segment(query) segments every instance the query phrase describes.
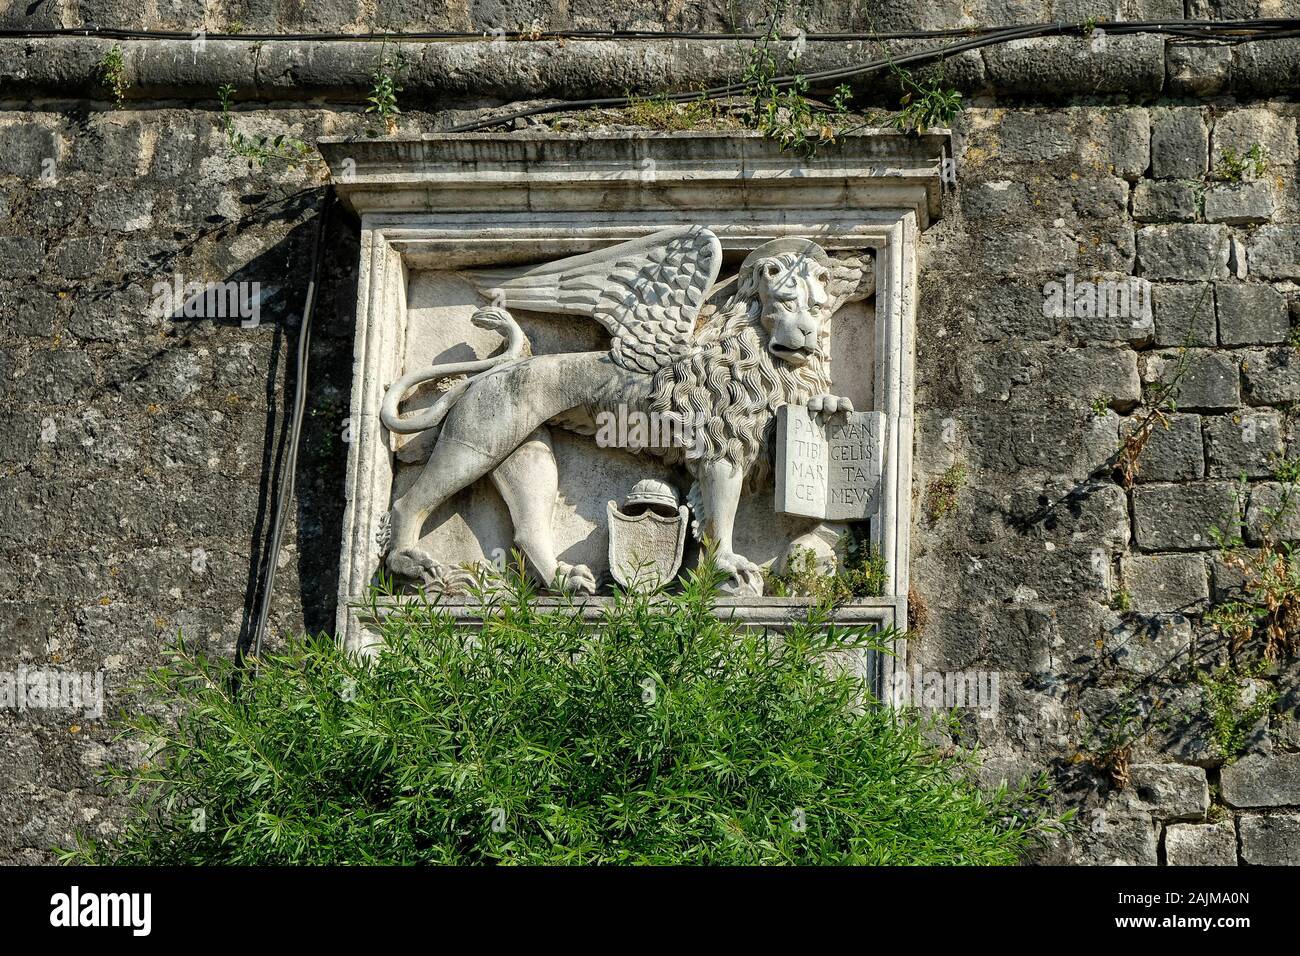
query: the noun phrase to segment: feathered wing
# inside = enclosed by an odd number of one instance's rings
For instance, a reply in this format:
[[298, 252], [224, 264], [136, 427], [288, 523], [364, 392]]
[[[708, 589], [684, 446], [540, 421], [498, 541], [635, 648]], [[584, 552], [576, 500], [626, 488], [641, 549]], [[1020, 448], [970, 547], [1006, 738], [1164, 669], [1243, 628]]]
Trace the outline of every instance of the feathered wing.
[[831, 297], [831, 301], [828, 311], [833, 314], [844, 303], [867, 298], [875, 292], [874, 259], [868, 254], [864, 253], [856, 256], [832, 255], [831, 278], [827, 285]]
[[535, 311], [585, 315], [598, 321], [612, 336], [611, 354], [616, 362], [627, 369], [653, 373], [683, 355], [692, 345], [696, 318], [722, 267], [722, 249], [714, 233], [700, 226], [672, 227], [636, 240], [540, 266], [475, 272], [472, 276], [479, 289], [497, 305]]

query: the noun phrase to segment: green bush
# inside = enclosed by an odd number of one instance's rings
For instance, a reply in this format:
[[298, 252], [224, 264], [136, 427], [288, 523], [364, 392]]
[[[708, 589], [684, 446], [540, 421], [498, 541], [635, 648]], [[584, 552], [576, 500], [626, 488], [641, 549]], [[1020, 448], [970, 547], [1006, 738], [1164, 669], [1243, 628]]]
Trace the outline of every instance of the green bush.
[[573, 612], [545, 613], [518, 579], [488, 600], [477, 638], [426, 606], [396, 613], [382, 626], [388, 649], [369, 665], [348, 657], [328, 639], [302, 640], [261, 661], [256, 676], [240, 685], [234, 665], [177, 649], [172, 664], [152, 674], [140, 705], [160, 716], [132, 719], [126, 734], [151, 749], [149, 762], [112, 771], [133, 793], [134, 817], [114, 840], [97, 844], [83, 839], [64, 859], [87, 863], [227, 864], [681, 864], [1011, 864], [1045, 823], [1034, 808], [1043, 787], [985, 792], [972, 783], [970, 759], [938, 752], [926, 741], [931, 725], [890, 709], [862, 705], [863, 686], [848, 667], [826, 665], [828, 650], [866, 647], [868, 637], [827, 626], [820, 610], [779, 642], [720, 620], [710, 610], [715, 579], [701, 571], [676, 595], [619, 598], [595, 624]]

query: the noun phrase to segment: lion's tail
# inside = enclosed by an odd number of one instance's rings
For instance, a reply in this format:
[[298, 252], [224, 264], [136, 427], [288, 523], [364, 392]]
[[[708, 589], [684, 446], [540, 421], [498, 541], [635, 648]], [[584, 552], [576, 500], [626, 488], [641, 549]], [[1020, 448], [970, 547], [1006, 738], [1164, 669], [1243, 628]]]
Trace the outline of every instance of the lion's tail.
[[[507, 346], [504, 352], [488, 359], [430, 366], [414, 370], [402, 376], [387, 390], [381, 408], [381, 421], [392, 433], [410, 434], [427, 430], [439, 424], [455, 404], [477, 375], [502, 364], [516, 361], [523, 355], [527, 343], [521, 328], [507, 310], [494, 308], [478, 311], [471, 319], [479, 327], [496, 329], [506, 336]], [[403, 417], [397, 408], [402, 398], [409, 390], [427, 382], [450, 377], [456, 375], [470, 376], [449, 389], [432, 406]]]

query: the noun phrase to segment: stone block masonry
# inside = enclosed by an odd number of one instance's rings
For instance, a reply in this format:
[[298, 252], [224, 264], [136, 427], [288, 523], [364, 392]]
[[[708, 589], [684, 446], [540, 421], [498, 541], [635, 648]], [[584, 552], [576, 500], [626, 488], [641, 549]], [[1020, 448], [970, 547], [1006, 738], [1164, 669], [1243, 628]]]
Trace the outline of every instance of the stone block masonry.
[[[1280, 692], [1254, 748], [1231, 761], [1217, 751], [1203, 677], [1228, 659], [1204, 614], [1233, 586], [1210, 532], [1245, 511], [1250, 542], [1283, 493], [1276, 462], [1294, 455], [1300, 364], [1293, 327], [1300, 310], [1300, 213], [1295, 86], [1300, 40], [1230, 45], [1110, 37], [1095, 56], [1088, 41], [1062, 37], [960, 55], [947, 66], [968, 107], [952, 120], [956, 179], [943, 197], [943, 216], [920, 237], [913, 497], [956, 463], [967, 477], [944, 516], [912, 527], [911, 582], [927, 618], [911, 649], [926, 670], [996, 669], [1003, 697], [996, 716], [969, 722], [990, 782], [1044, 771], [1081, 821], [1040, 854], [1047, 863], [1300, 864], [1300, 802], [1294, 777], [1297, 664], [1286, 660], [1256, 681]], [[185, 40], [162, 46], [122, 40], [129, 82], [123, 107], [114, 109], [96, 74], [110, 41], [3, 39], [0, 57], [0, 670], [37, 666], [103, 673], [109, 713], [177, 631], [222, 654], [247, 637], [283, 441], [312, 232], [324, 184], [320, 164], [255, 168], [230, 148], [214, 96], [222, 82], [236, 86], [235, 128], [251, 136], [358, 136], [382, 131], [363, 111], [377, 47], [214, 41], [196, 58]], [[410, 136], [541, 100], [689, 89], [742, 74], [744, 44], [687, 40], [444, 44], [413, 47], [398, 132]], [[332, 220], [314, 328], [308, 417], [271, 626], [272, 637], [333, 626], [358, 258], [355, 222]], [[58, 711], [0, 712], [0, 860], [44, 861], [77, 830], [111, 832], [120, 804], [96, 779], [105, 761], [128, 758], [105, 722]], [[266, 4], [243, 14], [245, 31], [363, 28], [492, 30], [502, 7], [330, 2], [293, 15]], [[102, 1], [29, 5], [0, 2], [0, 26], [70, 23], [193, 29], [184, 5], [134, 10]], [[258, 321], [157, 314], [155, 286], [182, 281], [260, 284]], [[630, 23], [690, 30], [762, 29], [761, 13], [713, 1], [661, 10], [639, 0], [625, 11]], [[1149, 309], [1044, 308], [1048, 282], [1136, 279], [1150, 281]], [[874, 12], [881, 30], [969, 25], [962, 5], [946, 0]], [[609, 27], [605, 7], [522, 7], [546, 29]], [[1156, 406], [1166, 411], [1143, 448], [1132, 488], [1115, 476], [1121, 444]], [[807, 70], [858, 63], [879, 53], [869, 43], [809, 43]], [[589, 134], [627, 126], [628, 117], [606, 110], [551, 117], [553, 127]], [[868, 29], [849, 5], [815, 5], [803, 30]], [[1259, 145], [1267, 168], [1229, 178], [1224, 162]], [[898, 107], [876, 79], [855, 84], [871, 110]], [[1105, 747], [1124, 751], [1131, 770], [1124, 785], [1104, 767]], [[1141, 0], [1133, 16], [1181, 18], [1182, 7]], [[1034, 1], [1016, 17], [1054, 20], [1049, 3]]]
[[[913, 579], [931, 614], [919, 644], [929, 667], [1001, 656], [1023, 668], [1022, 728], [999, 722], [977, 727], [983, 748], [1022, 767], [1028, 747], [1061, 778], [1092, 792], [1083, 804], [1084, 832], [1065, 836], [1046, 858], [1063, 862], [1160, 861], [1174, 866], [1294, 861], [1294, 816], [1300, 797], [1288, 790], [1294, 696], [1264, 717], [1260, 751], [1228, 760], [1214, 742], [1205, 678], [1225, 663], [1224, 638], [1207, 625], [1204, 615], [1241, 583], [1220, 560], [1215, 529], [1259, 541], [1259, 527], [1284, 497], [1276, 470], [1294, 452], [1293, 415], [1300, 393], [1300, 355], [1294, 347], [1293, 227], [1300, 210], [1285, 192], [1296, 180], [1294, 106], [1259, 102], [1218, 111], [1194, 104], [1121, 109], [1122, 121], [1101, 107], [964, 115], [961, 193], [994, 182], [1001, 195], [1023, 196], [1005, 210], [962, 205], [924, 236], [919, 364], [919, 415], [963, 425], [937, 462], [922, 467], [924, 483], [955, 458], [969, 463], [972, 492], [949, 521], [917, 532]], [[1125, 269], [1150, 281], [1151, 327], [1127, 331], [1113, 316], [1046, 312], [1046, 327], [1031, 306], [1033, 284], [1103, 278], [1090, 270], [1115, 248]], [[1135, 356], [1142, 387], [1141, 402], [1099, 371], [1053, 391], [1035, 358], [1044, 347], [1056, 357], [1101, 338]], [[1078, 523], [1080, 502], [1096, 494], [1096, 482], [1112, 482], [1120, 443], [1137, 433], [1152, 408], [1164, 409], [1140, 453], [1133, 487], [1118, 483], [1128, 517], [1118, 537], [1109, 523]], [[1128, 162], [1086, 163], [1094, 136], [1114, 151], [1147, 152], [1127, 167], [1131, 203], [1119, 209], [1060, 203], [1061, 195], [1083, 196]], [[986, 628], [976, 638], [946, 621], [1001, 616], [999, 601], [1043, 622], [1034, 629]], [[1265, 170], [1228, 183], [1216, 171], [1231, 144], [1243, 156], [1259, 141], [1269, 159]], [[984, 278], [993, 227], [1006, 231], [1003, 249], [1018, 264], [1014, 277]], [[1131, 756], [1132, 768], [1122, 786], [1093, 760], [1111, 747]], [[1078, 570], [1068, 556], [1091, 548], [1092, 574], [1080, 574], [1070, 596], [1063, 579]], [[1045, 488], [1028, 513], [1013, 506], [1030, 483]], [[1300, 538], [1300, 520], [1290, 515], [1273, 534]], [[1121, 122], [1130, 131], [1122, 147], [1100, 137]], [[1011, 569], [1018, 586], [996, 589], [990, 579]], [[1036, 581], [1021, 580], [1021, 560], [1036, 562]], [[921, 430], [920, 441], [943, 441], [943, 432]], [[1195, 70], [1223, 61], [1218, 54], [1196, 61]], [[1242, 707], [1271, 681], [1243, 692]], [[979, 286], [999, 310], [987, 316]], [[1016, 402], [1033, 395], [1033, 413]], [[924, 368], [948, 370], [927, 380]], [[1057, 532], [1073, 529], [1063, 548]], [[1082, 408], [1079, 396], [1100, 400]]]

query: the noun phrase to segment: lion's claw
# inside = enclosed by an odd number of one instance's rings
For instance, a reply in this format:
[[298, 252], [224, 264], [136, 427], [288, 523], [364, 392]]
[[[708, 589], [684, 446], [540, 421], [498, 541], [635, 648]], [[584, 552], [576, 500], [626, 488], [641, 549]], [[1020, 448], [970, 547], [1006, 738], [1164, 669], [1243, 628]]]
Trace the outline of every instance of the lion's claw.
[[593, 595], [597, 589], [597, 584], [594, 574], [587, 565], [573, 565], [558, 561], [555, 579], [555, 586], [557, 590], [570, 594]]
[[447, 568], [436, 560], [427, 552], [420, 548], [412, 547], [395, 552], [389, 555], [386, 561], [387, 567], [396, 576], [420, 582], [431, 590], [447, 590], [452, 582]]
[[737, 596], [761, 596], [763, 592], [763, 574], [760, 567], [742, 556], [732, 553], [721, 553], [714, 558], [718, 568], [730, 576], [730, 580], [720, 585], [720, 591]]

